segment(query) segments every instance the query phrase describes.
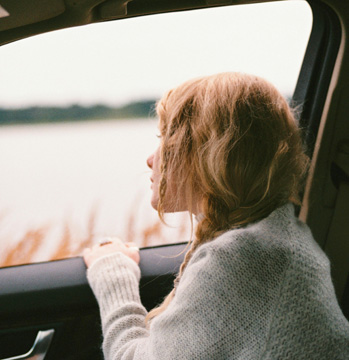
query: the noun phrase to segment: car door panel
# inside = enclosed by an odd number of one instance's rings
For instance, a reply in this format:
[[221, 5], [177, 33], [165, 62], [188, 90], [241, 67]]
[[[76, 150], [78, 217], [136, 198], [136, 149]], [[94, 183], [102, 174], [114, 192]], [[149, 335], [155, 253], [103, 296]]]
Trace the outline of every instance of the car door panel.
[[[54, 336], [49, 350], [45, 359], [52, 360], [57, 359], [95, 359], [102, 358], [101, 351], [101, 333], [98, 306], [94, 296], [88, 284], [86, 276], [86, 268], [81, 257], [70, 259], [5, 268], [0, 270], [0, 320], [0, 360], [28, 352], [32, 346], [39, 331], [54, 329]], [[175, 276], [183, 259], [186, 248], [186, 243], [162, 246], [140, 249], [141, 259], [140, 265], [142, 277], [140, 284], [140, 291], [143, 304], [150, 309], [160, 302], [165, 295], [170, 291]]]

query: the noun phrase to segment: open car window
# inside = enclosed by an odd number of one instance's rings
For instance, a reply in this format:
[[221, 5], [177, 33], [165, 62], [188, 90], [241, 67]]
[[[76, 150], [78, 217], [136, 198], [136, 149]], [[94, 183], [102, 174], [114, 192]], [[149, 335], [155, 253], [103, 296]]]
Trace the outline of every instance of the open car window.
[[225, 71], [239, 71], [260, 75], [275, 84], [287, 98], [291, 98], [301, 66], [312, 24], [311, 10], [306, 2], [294, 1], [216, 8], [143, 17], [97, 24], [50, 33], [3, 46], [0, 50], [0, 122], [0, 166], [2, 173], [0, 180], [0, 266], [6, 266], [67, 257], [80, 254], [83, 248], [92, 244], [98, 236], [115, 235], [143, 246], [186, 241], [190, 238], [190, 222], [186, 214], [171, 215], [166, 219], [172, 227], [162, 225], [150, 205], [150, 172], [146, 165], [146, 159], [158, 146], [155, 103], [164, 92], [190, 78]]

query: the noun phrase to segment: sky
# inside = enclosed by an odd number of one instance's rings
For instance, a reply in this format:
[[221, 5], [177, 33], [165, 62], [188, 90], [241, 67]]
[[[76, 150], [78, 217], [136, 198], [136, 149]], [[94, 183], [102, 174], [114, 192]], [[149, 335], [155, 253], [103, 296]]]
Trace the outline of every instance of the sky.
[[44, 34], [10, 44], [0, 48], [0, 107], [15, 108], [37, 105], [55, 105], [62, 106], [74, 104], [89, 105], [100, 103], [111, 105], [120, 105], [137, 100], [159, 98], [167, 90], [190, 78], [225, 71], [238, 71], [257, 74], [273, 82], [286, 95], [292, 94], [311, 29], [312, 20], [310, 7], [303, 0], [262, 4], [237, 6], [150, 16], [91, 25]]

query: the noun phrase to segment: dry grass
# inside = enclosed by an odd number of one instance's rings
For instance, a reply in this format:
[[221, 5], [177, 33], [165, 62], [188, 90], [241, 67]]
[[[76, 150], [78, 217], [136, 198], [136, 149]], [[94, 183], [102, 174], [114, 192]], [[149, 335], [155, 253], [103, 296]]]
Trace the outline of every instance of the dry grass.
[[[126, 236], [126, 241], [138, 243], [140, 247], [146, 247], [154, 245], [165, 244], [171, 242], [166, 234], [165, 229], [169, 228], [164, 224], [157, 218], [157, 220], [142, 228], [140, 232], [136, 232], [137, 227], [136, 222], [136, 218], [137, 216], [135, 211], [133, 211], [129, 214], [128, 218]], [[182, 218], [175, 228], [176, 228], [175, 235], [178, 241], [184, 241], [187, 235], [188, 231], [188, 225], [187, 218]]]
[[2, 254], [3, 259], [0, 263], [2, 267], [15, 265], [28, 263], [32, 262], [33, 258], [39, 250], [44, 242], [47, 234], [48, 229], [46, 226], [41, 228], [32, 230], [28, 230], [20, 240], [11, 248], [10, 248]]
[[[23, 236], [18, 241], [11, 241], [11, 239], [6, 239], [11, 245], [1, 253], [0, 266], [2, 267], [26, 264], [38, 261], [47, 261], [61, 259], [74, 256], [81, 255], [83, 249], [92, 245], [93, 243], [96, 214], [93, 211], [89, 217], [87, 229], [88, 229], [87, 236], [81, 237], [75, 237], [73, 234], [72, 227], [69, 223], [65, 223], [64, 225], [62, 237], [57, 241], [57, 245], [49, 255], [46, 249], [49, 241], [52, 226], [47, 225], [31, 229], [25, 232]], [[41, 255], [44, 251], [45, 255]]]
[[[82, 236], [73, 231], [73, 226], [67, 222], [63, 225], [63, 230], [61, 238], [57, 241], [57, 245], [51, 254], [47, 254], [47, 247], [49, 240], [49, 234], [53, 226], [47, 225], [31, 229], [25, 232], [18, 241], [7, 240], [11, 245], [2, 251], [0, 259], [0, 267], [28, 264], [39, 261], [48, 261], [62, 259], [75, 256], [80, 256], [84, 248], [92, 246], [95, 242], [97, 208], [94, 208], [90, 213], [87, 223], [85, 234], [86, 235]], [[134, 211], [128, 217], [126, 236], [125, 241], [131, 241], [137, 243], [140, 247], [144, 247], [156, 244], [169, 242], [164, 233], [164, 225], [158, 220], [140, 230], [136, 231], [136, 216]], [[187, 225], [186, 221], [182, 221], [176, 231], [176, 238], [183, 239], [187, 231]], [[44, 252], [46, 254], [40, 258], [39, 254]], [[0, 222], [4, 218], [0, 213]]]

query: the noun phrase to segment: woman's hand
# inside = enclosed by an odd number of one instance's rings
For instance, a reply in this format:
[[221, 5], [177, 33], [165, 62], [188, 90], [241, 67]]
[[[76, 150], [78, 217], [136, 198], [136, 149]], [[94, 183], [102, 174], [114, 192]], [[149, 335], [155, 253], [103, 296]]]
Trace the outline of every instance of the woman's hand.
[[121, 252], [129, 257], [133, 260], [139, 265], [140, 258], [139, 253], [139, 249], [135, 243], [127, 242], [129, 243], [123, 243], [120, 239], [116, 238], [112, 238], [110, 242], [103, 244], [98, 244], [94, 245], [91, 249], [87, 247], [83, 252], [83, 256], [86, 266], [89, 267], [98, 259], [103, 256], [117, 252]]

